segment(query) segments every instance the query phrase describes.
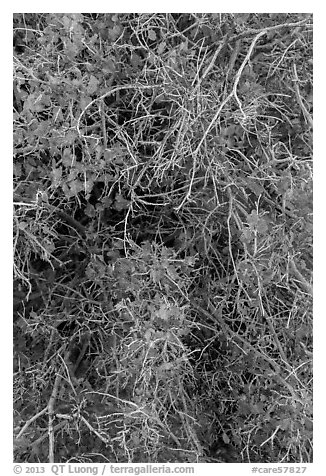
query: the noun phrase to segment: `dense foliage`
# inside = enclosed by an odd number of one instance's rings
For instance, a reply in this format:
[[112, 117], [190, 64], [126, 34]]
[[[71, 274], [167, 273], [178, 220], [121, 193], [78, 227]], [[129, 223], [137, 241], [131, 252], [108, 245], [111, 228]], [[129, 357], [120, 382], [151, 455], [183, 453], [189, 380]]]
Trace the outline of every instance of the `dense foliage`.
[[292, 14], [14, 14], [14, 402], [15, 462], [312, 462], [312, 16]]

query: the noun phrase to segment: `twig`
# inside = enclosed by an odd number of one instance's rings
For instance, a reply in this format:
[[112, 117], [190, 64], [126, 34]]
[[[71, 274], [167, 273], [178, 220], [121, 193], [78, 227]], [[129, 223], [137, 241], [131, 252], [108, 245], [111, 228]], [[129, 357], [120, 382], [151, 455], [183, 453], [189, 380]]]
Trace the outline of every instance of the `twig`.
[[305, 119], [311, 128], [313, 129], [313, 121], [311, 117], [302, 100], [298, 83], [299, 82], [296, 69], [296, 65], [294, 64], [293, 63], [294, 81], [294, 85], [296, 97], [301, 109]]
[[82, 415], [80, 415], [80, 418], [83, 423], [84, 421], [84, 423], [92, 433], [94, 433], [100, 440], [106, 444], [110, 443], [110, 440], [107, 438], [102, 436]]
[[258, 33], [253, 40], [250, 46], [246, 56], [241, 65], [235, 77], [235, 79], [232, 91], [230, 94], [232, 98], [233, 95], [239, 106], [239, 108], [245, 118], [245, 114], [242, 109], [242, 105], [237, 95], [237, 87], [242, 74], [245, 67], [250, 58], [254, 48], [259, 38], [267, 34], [267, 29], [265, 29]]
[[101, 101], [99, 106], [100, 110], [102, 126], [103, 140], [103, 145], [105, 151], [107, 148], [107, 138], [106, 123], [106, 119], [103, 106], [104, 106], [104, 101]]
[[54, 415], [54, 406], [56, 398], [58, 392], [58, 388], [62, 378], [60, 374], [57, 374], [52, 392], [48, 405], [48, 425], [49, 447], [49, 463], [54, 463], [54, 431], [53, 427]]
[[[289, 391], [294, 399], [304, 405], [306, 404], [297, 394], [292, 385], [284, 379], [281, 375], [281, 369], [279, 365], [272, 359], [266, 355], [261, 352], [240, 335], [234, 332], [227, 324], [222, 318], [217, 311], [213, 303], [209, 300], [207, 300], [207, 305], [210, 312], [207, 311], [199, 305], [198, 305], [196, 301], [192, 300], [192, 305], [204, 315], [209, 319], [216, 322], [217, 321], [220, 326], [225, 334], [230, 336], [236, 341], [242, 344], [250, 351], [260, 358], [266, 361], [274, 371], [268, 375], [284, 385]], [[246, 351], [242, 349], [243, 352], [246, 353]]]
[[[266, 33], [273, 31], [277, 31], [283, 28], [294, 28], [303, 25], [309, 21], [309, 17], [304, 19], [299, 21], [300, 22], [289, 23], [279, 24], [275, 25], [265, 28]], [[230, 38], [230, 41], [232, 41], [251, 35], [258, 33], [262, 30], [256, 29], [248, 29]]]
[[[292, 371], [292, 367], [289, 363], [276, 332], [274, 327], [273, 320], [270, 315], [270, 311], [269, 309], [269, 314], [266, 312], [263, 303], [261, 292], [261, 286], [260, 284], [259, 289], [258, 295], [259, 301], [260, 311], [262, 315], [266, 320], [271, 334], [278, 348], [281, 357], [284, 362], [288, 368], [288, 369]], [[259, 283], [261, 281], [257, 272], [257, 277]], [[269, 307], [269, 304], [266, 305]]]
[[[249, 59], [258, 40], [268, 32], [287, 27], [296, 27], [302, 25], [307, 22], [307, 18], [301, 21], [294, 23], [287, 23], [266, 28], [262, 30], [248, 30], [245, 32], [230, 39], [230, 41], [237, 40], [242, 37], [250, 34], [257, 33], [252, 41], [246, 56], [236, 74], [232, 90], [227, 97], [223, 100], [203, 135], [201, 140], [193, 153], [193, 160], [192, 173], [188, 191], [186, 195], [179, 206], [174, 209], [178, 212], [181, 209], [185, 202], [189, 200], [191, 195], [195, 175], [197, 167], [197, 155], [208, 134], [215, 123], [226, 104], [234, 97], [238, 104], [240, 110], [244, 117], [246, 116], [242, 108], [242, 104], [237, 95], [237, 87], [244, 69]], [[213, 64], [211, 61], [211, 64], [204, 74], [206, 75]], [[219, 46], [213, 58], [221, 51]]]
[[[54, 407], [62, 377], [59, 372], [56, 377], [50, 398], [48, 404], [47, 408], [48, 412], [48, 425], [49, 447], [49, 463], [54, 463], [54, 430], [53, 426], [54, 416]], [[69, 352], [68, 354], [68, 350], [65, 355], [64, 360], [68, 358]]]
[[306, 281], [306, 280], [297, 268], [292, 258], [289, 262], [289, 269], [292, 273], [298, 283], [303, 290], [304, 291], [311, 296], [313, 295], [313, 288], [311, 284]]
[[99, 101], [101, 101], [107, 97], [119, 91], [136, 88], [139, 89], [143, 90], [157, 88], [162, 87], [162, 85], [153, 84], [151, 85], [147, 85], [127, 84], [129, 85], [124, 85], [116, 87], [108, 91], [104, 94], [96, 98], [86, 105], [85, 107], [78, 118], [77, 122], [76, 127], [78, 134], [82, 137], [88, 137], [80, 132], [80, 123], [86, 111], [94, 104]]
[[277, 426], [277, 427], [271, 436], [264, 441], [264, 442], [260, 444], [260, 447], [264, 446], [269, 440], [272, 440], [272, 442], [276, 434], [280, 428], [280, 426]]
[[232, 52], [229, 62], [228, 68], [226, 76], [226, 81], [228, 81], [229, 76], [233, 69], [237, 58], [240, 50], [241, 44], [241, 40], [237, 40]]
[[225, 35], [222, 40], [220, 44], [216, 50], [209, 64], [199, 80], [198, 80], [197, 84], [193, 90], [192, 93], [194, 94], [200, 86], [202, 82], [208, 74], [213, 67], [218, 56], [221, 51], [226, 44], [227, 39], [227, 35]]
[[[48, 431], [47, 431], [40, 437], [29, 445], [26, 446], [30, 446], [35, 447], [42, 442], [47, 439], [48, 435]], [[69, 420], [64, 420], [53, 427], [53, 433], [59, 429], [60, 429], [66, 425], [68, 421]]]
[[45, 259], [49, 262], [53, 270], [54, 268], [51, 262], [48, 257], [49, 256], [61, 266], [65, 265], [64, 264], [62, 261], [55, 257], [52, 253], [45, 249], [41, 243], [39, 242], [35, 236], [24, 228], [20, 228], [30, 239], [36, 243], [39, 248], [43, 251]]
[[16, 440], [20, 438], [31, 424], [37, 419], [45, 413], [47, 412], [48, 408], [48, 406], [44, 408], [39, 412], [32, 417], [27, 421], [19, 432], [15, 439], [17, 439]]
[[78, 233], [79, 232], [84, 238], [86, 235], [86, 231], [85, 227], [71, 216], [62, 210], [50, 204], [43, 200], [39, 202], [37, 199], [33, 200], [30, 200], [19, 195], [20, 194], [15, 194], [14, 197], [15, 200], [22, 200], [18, 202], [13, 202], [14, 205], [19, 206], [26, 206], [38, 208], [39, 207], [44, 207], [54, 212], [69, 225]]
[[192, 188], [194, 180], [197, 167], [197, 156], [202, 145], [206, 139], [208, 134], [218, 118], [221, 112], [227, 103], [234, 97], [237, 102], [242, 113], [245, 118], [245, 114], [242, 109], [242, 105], [237, 95], [237, 87], [243, 71], [246, 65], [249, 60], [255, 45], [260, 37], [261, 37], [267, 33], [266, 29], [259, 32], [255, 37], [252, 42], [250, 46], [247, 54], [239, 69], [236, 74], [232, 90], [227, 97], [223, 100], [204, 133], [198, 145], [193, 153], [193, 160], [192, 173], [191, 177], [188, 191], [186, 195], [179, 206], [175, 208], [176, 212], [180, 210], [186, 201], [188, 201], [190, 197], [192, 192]]

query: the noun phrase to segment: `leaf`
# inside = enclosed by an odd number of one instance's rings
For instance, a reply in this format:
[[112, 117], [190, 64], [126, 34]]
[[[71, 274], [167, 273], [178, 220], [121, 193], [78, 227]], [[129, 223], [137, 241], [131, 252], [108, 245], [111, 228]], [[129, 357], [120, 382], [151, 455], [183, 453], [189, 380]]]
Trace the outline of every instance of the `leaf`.
[[103, 64], [102, 69], [102, 70], [104, 74], [114, 74], [116, 71], [115, 62], [109, 57], [108, 56]]
[[268, 225], [265, 219], [260, 217], [257, 226], [257, 231], [260, 233], [265, 234], [268, 230]]
[[244, 179], [243, 181], [246, 186], [258, 197], [259, 195], [263, 194], [264, 190], [264, 187], [258, 183], [258, 182], [253, 179], [249, 178], [251, 177], [246, 177], [245, 181]]
[[26, 437], [21, 437], [19, 438], [14, 438], [13, 445], [14, 450], [16, 450], [28, 447], [30, 444], [30, 440]]
[[234, 16], [234, 20], [237, 25], [242, 25], [247, 22], [248, 18], [249, 20], [250, 13], [237, 13], [232, 16]]
[[258, 222], [258, 215], [256, 211], [254, 209], [248, 217], [247, 220], [249, 225], [251, 229], [254, 229]]
[[19, 229], [23, 230], [27, 228], [28, 228], [28, 223], [26, 222], [22, 222], [24, 221], [18, 223], [20, 224], [18, 225]]
[[87, 88], [86, 87], [87, 94], [91, 95], [95, 93], [97, 91], [99, 83], [98, 79], [93, 75], [91, 75], [90, 78]]
[[73, 20], [72, 19], [70, 16], [66, 15], [64, 15], [61, 19], [62, 22], [65, 29], [69, 31], [70, 28]]
[[123, 28], [119, 25], [117, 24], [110, 30], [109, 30], [108, 34], [111, 40], [114, 41], [120, 36], [122, 29]]
[[116, 198], [115, 199], [114, 207], [117, 211], [121, 211], [128, 208], [131, 202], [128, 200], [124, 199], [124, 198], [121, 194], [117, 194]]
[[79, 106], [81, 110], [85, 109], [91, 101], [91, 98], [88, 96], [82, 96], [80, 99]]
[[159, 44], [157, 48], [157, 54], [160, 55], [163, 53], [166, 47], [166, 42], [164, 41], [160, 43]]
[[181, 53], [182, 52], [187, 52], [188, 50], [188, 45], [187, 41], [185, 41], [181, 43], [179, 47]]
[[167, 308], [165, 304], [162, 304], [157, 312], [157, 314], [158, 318], [159, 318], [166, 321], [169, 317], [169, 313]]
[[73, 195], [71, 196], [75, 196], [80, 192], [84, 190], [84, 182], [82, 182], [78, 180], [74, 180], [69, 183], [70, 193]]
[[13, 166], [13, 172], [15, 177], [18, 178], [22, 175], [22, 164], [18, 163], [14, 163]]
[[95, 216], [96, 214], [94, 206], [89, 203], [88, 203], [85, 209], [85, 214], [89, 217], [91, 218]]
[[134, 68], [141, 67], [142, 63], [142, 59], [141, 58], [137, 53], [133, 52], [131, 58], [131, 63]]
[[109, 196], [106, 196], [102, 198], [101, 201], [103, 205], [104, 209], [108, 209], [112, 205], [113, 201]]
[[240, 399], [238, 406], [239, 407], [238, 410], [239, 415], [242, 415], [247, 416], [252, 414], [252, 410], [250, 404], [247, 403], [241, 400]]
[[244, 228], [242, 233], [240, 237], [240, 240], [244, 243], [248, 244], [253, 238], [254, 235], [253, 234], [251, 229], [249, 228]]
[[155, 41], [157, 37], [155, 31], [151, 29], [152, 30], [148, 30], [148, 37], [151, 41]]
[[69, 130], [62, 139], [62, 144], [63, 146], [67, 146], [70, 145], [74, 143], [78, 136], [78, 135], [77, 131], [71, 130]]
[[73, 156], [70, 148], [65, 148], [63, 152], [62, 158], [62, 162], [65, 167], [71, 167], [74, 160], [74, 156]]
[[62, 176], [62, 167], [57, 167], [59, 168], [54, 168], [51, 173], [52, 179], [52, 185], [56, 187], [58, 187], [60, 183]]
[[281, 422], [279, 424], [280, 429], [284, 430], [284, 431], [289, 429], [291, 425], [291, 420], [287, 418], [288, 419], [281, 420]]

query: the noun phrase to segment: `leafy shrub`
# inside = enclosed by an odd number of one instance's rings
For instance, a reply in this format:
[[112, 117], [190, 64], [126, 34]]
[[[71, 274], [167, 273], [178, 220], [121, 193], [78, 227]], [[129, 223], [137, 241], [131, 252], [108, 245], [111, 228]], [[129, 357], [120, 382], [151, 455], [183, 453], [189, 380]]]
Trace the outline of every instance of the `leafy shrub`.
[[14, 390], [15, 460], [21, 462], [232, 462], [312, 462], [312, 284], [312, 24], [311, 15], [287, 14], [66, 14], [14, 14]]

